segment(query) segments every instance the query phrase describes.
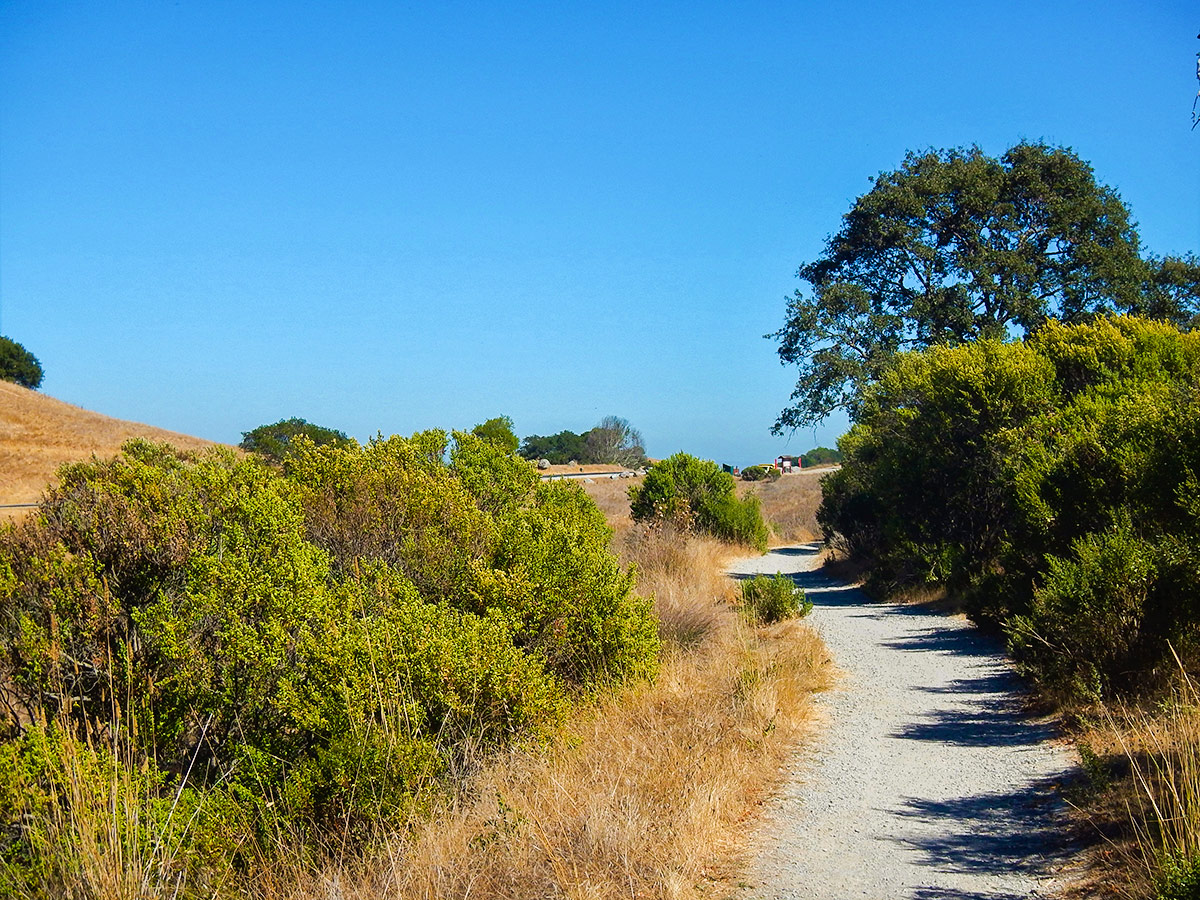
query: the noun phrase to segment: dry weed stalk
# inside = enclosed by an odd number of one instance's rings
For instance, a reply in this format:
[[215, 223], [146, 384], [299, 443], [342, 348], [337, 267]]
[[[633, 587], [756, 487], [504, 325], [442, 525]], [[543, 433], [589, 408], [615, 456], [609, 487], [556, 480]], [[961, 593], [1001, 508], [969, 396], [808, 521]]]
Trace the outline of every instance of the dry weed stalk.
[[1189, 877], [1200, 886], [1200, 691], [1176, 655], [1179, 672], [1178, 684], [1158, 715], [1135, 709], [1122, 710], [1119, 721], [1108, 721], [1129, 763], [1137, 794], [1125, 802], [1143, 874], [1152, 882]]

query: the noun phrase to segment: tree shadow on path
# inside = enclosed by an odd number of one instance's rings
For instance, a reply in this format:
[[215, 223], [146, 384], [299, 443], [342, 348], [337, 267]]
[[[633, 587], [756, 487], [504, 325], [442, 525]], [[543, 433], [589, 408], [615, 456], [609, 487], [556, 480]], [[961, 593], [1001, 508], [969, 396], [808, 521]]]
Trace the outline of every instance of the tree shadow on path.
[[[1035, 717], [1025, 683], [1008, 665], [1001, 643], [993, 637], [925, 607], [874, 602], [860, 590], [814, 570], [789, 575], [816, 607], [839, 608], [845, 616], [879, 619], [905, 617], [907, 624], [900, 635], [877, 644], [881, 651], [948, 654], [967, 660], [971, 674], [947, 682], [914, 687], [936, 701], [932, 709], [895, 729], [888, 737], [912, 744], [910, 752], [919, 758], [933, 744], [1023, 753], [1051, 743], [1059, 734], [1053, 722]], [[1064, 821], [1063, 787], [1077, 775], [1069, 770], [1055, 776], [1033, 777], [999, 791], [988, 791], [957, 797], [902, 797], [898, 808], [887, 811], [904, 823], [885, 839], [919, 856], [918, 866], [930, 869], [930, 882], [943, 881], [936, 874], [996, 876], [996, 891], [972, 891], [925, 884], [907, 896], [928, 900], [955, 897], [994, 900], [1028, 896], [1008, 892], [1003, 878], [1014, 875], [1043, 876], [1079, 851], [1079, 842]], [[812, 556], [817, 551], [811, 547], [793, 548], [786, 556]]]

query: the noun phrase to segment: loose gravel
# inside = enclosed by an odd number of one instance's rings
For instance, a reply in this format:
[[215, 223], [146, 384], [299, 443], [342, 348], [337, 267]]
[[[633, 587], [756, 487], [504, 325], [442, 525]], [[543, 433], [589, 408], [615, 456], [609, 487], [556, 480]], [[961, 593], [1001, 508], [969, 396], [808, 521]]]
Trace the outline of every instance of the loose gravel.
[[1048, 896], [1071, 852], [1061, 788], [1074, 776], [1074, 752], [1057, 736], [1053, 723], [1030, 714], [1025, 691], [999, 648], [965, 621], [916, 606], [873, 603], [855, 589], [816, 573], [817, 545], [781, 549], [737, 565], [734, 574], [786, 572], [805, 588], [815, 607], [810, 616], [842, 674], [836, 688], [820, 697], [824, 731], [793, 760], [779, 794], [770, 802], [761, 836], [761, 848], [739, 895], [747, 900], [786, 898], [970, 898], [994, 900]]

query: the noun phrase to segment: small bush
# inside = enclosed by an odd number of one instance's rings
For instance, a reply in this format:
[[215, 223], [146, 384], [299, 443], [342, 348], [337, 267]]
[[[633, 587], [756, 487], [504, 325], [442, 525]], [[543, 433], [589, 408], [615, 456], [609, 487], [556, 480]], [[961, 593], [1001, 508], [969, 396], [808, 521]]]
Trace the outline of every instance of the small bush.
[[743, 480], [753, 482], [767, 480], [774, 481], [779, 479], [781, 474], [774, 466], [756, 465], [752, 465], [742, 470], [741, 476]]
[[642, 484], [630, 487], [631, 515], [634, 521], [656, 521], [669, 523], [684, 530], [701, 531], [730, 542], [752, 547], [764, 553], [768, 542], [768, 532], [756, 497], [737, 498], [734, 478], [714, 462], [702, 460], [685, 453], [678, 453], [651, 466]]
[[806, 599], [804, 591], [787, 576], [777, 573], [773, 576], [759, 575], [742, 582], [741, 588], [742, 592], [743, 609], [750, 620], [768, 624], [791, 618], [801, 618], [812, 610], [812, 603]]

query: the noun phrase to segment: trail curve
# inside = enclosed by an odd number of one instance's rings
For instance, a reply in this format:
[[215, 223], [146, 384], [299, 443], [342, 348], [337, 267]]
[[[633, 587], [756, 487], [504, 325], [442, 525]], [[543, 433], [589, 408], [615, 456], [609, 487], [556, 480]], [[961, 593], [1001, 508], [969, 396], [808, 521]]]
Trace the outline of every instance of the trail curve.
[[1074, 756], [1050, 722], [1030, 714], [1025, 692], [999, 646], [963, 620], [916, 606], [871, 603], [858, 589], [831, 581], [816, 571], [817, 545], [781, 549], [736, 565], [734, 575], [782, 571], [804, 586], [815, 607], [811, 617], [842, 674], [837, 686], [819, 699], [825, 719], [822, 733], [793, 759], [778, 795], [770, 801], [759, 841], [760, 849], [739, 894], [745, 900], [884, 898], [999, 900], [1047, 896], [1071, 853], [1061, 788], [1074, 774]]

